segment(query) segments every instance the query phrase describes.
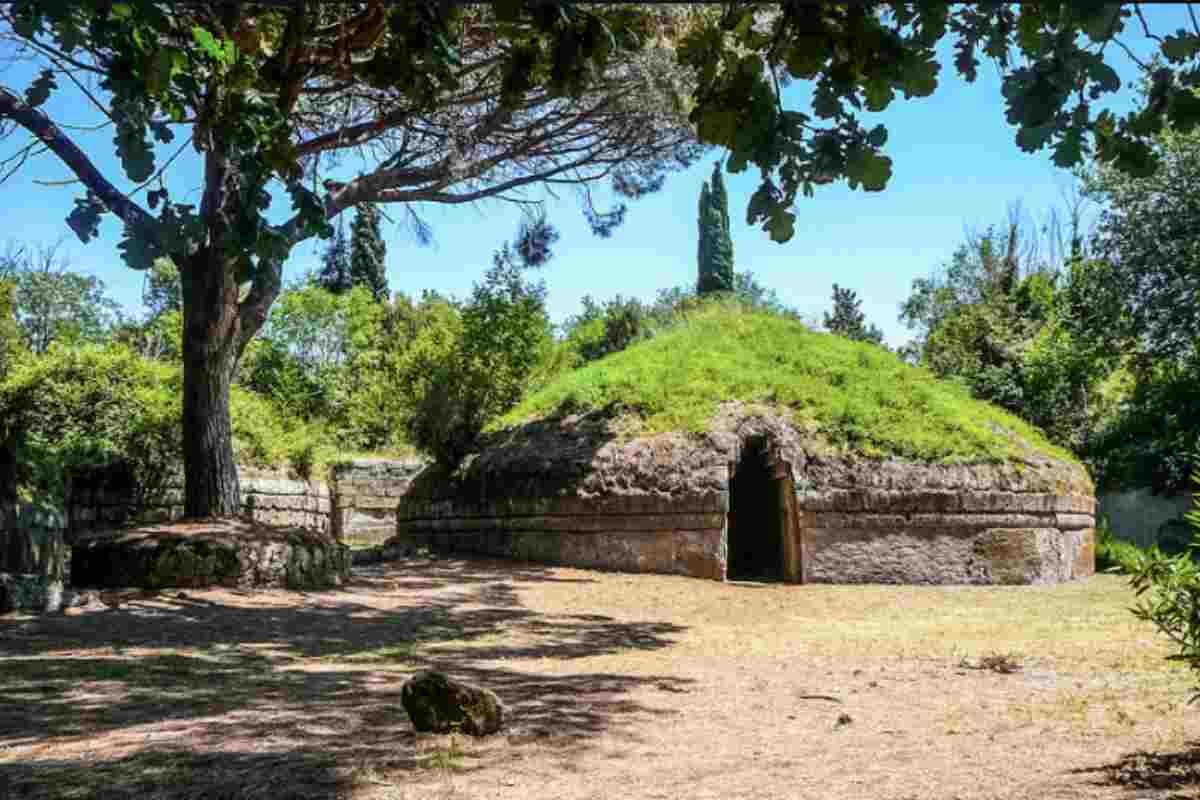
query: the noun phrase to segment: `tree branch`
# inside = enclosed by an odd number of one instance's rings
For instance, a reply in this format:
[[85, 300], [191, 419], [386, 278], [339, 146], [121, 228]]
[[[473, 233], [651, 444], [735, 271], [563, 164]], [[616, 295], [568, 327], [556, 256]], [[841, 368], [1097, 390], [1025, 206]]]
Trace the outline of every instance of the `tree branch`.
[[83, 183], [105, 206], [128, 226], [134, 235], [159, 244], [159, 236], [156, 222], [151, 215], [121, 192], [100, 173], [88, 157], [42, 112], [26, 103], [6, 88], [0, 86], [0, 118], [11, 119], [43, 142]]

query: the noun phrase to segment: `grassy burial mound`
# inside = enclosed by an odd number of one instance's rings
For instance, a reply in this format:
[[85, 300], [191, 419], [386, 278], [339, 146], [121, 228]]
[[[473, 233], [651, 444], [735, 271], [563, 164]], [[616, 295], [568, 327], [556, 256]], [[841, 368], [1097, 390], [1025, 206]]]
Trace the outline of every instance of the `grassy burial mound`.
[[430, 471], [399, 505], [398, 539], [405, 543], [578, 565], [714, 577], [772, 577], [801, 582], [1022, 583], [1064, 580], [1091, 573], [1094, 501], [1087, 472], [1066, 453], [1052, 446], [1031, 426], [875, 346], [816, 333], [785, 317], [718, 305], [700, 309], [652, 339], [563, 376], [522, 403], [498, 424], [481, 450], [451, 471]]
[[778, 315], [718, 306], [697, 312], [684, 322], [652, 339], [572, 372], [526, 400], [500, 421], [505, 428], [574, 411], [627, 408], [638, 432], [644, 435], [674, 431], [706, 432], [716, 425], [722, 404], [735, 400], [777, 408], [813, 438], [835, 449], [875, 458], [894, 457], [933, 462], [995, 462], [1037, 454], [1073, 463], [1072, 455], [1050, 444], [1037, 429], [1004, 410], [972, 398], [964, 387], [936, 378], [926, 370], [912, 367], [882, 348], [810, 330], [798, 322]]

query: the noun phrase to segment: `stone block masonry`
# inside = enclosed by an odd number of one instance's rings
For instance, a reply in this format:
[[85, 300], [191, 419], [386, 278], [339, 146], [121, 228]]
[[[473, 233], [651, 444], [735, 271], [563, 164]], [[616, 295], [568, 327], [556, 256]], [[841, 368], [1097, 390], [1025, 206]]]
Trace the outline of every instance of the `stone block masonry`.
[[427, 548], [441, 552], [461, 552], [617, 571], [677, 574], [721, 580], [725, 577], [725, 513], [719, 510], [722, 498], [691, 498], [696, 502], [674, 502], [669, 498], [623, 496], [584, 511], [576, 498], [544, 498], [514, 514], [510, 503], [477, 506], [465, 514], [443, 504], [402, 503], [393, 545]]
[[[113, 469], [92, 468], [77, 471], [72, 477], [67, 504], [69, 537], [73, 540], [88, 534], [137, 524], [175, 521], [183, 516], [183, 497], [182, 482], [179, 478], [166, 482], [164, 488], [153, 493], [143, 492]], [[330, 488], [324, 481], [300, 479], [283, 471], [241, 467], [239, 476], [244, 514], [258, 522], [271, 525], [296, 527], [326, 533], [331, 531], [333, 513]]]
[[416, 459], [404, 460], [358, 459], [333, 465], [330, 470], [330, 482], [333, 508], [331, 516], [332, 531], [338, 539], [352, 545], [380, 545], [396, 533], [396, 509], [413, 480], [426, 466], [426, 462]]
[[[396, 533], [396, 508], [412, 480], [426, 465], [422, 460], [362, 459], [333, 464], [326, 480], [304, 479], [282, 470], [240, 467], [239, 474], [244, 515], [264, 524], [295, 527], [330, 534], [347, 544], [379, 544]], [[173, 521], [183, 517], [183, 483], [178, 473], [157, 492], [145, 492], [117, 467], [82, 468], [73, 473], [69, 493], [66, 525], [71, 539], [130, 525]]]
[[720, 580], [771, 575], [793, 582], [857, 583], [1018, 584], [1060, 582], [1093, 574], [1095, 495], [1083, 467], [1035, 452], [1005, 462], [939, 463], [851, 455], [810, 441], [785, 418], [739, 413], [704, 435], [672, 433], [627, 440], [583, 419], [539, 422], [497, 437], [497, 443], [450, 473], [427, 469], [408, 488], [398, 506], [394, 545], [622, 571], [679, 574]]

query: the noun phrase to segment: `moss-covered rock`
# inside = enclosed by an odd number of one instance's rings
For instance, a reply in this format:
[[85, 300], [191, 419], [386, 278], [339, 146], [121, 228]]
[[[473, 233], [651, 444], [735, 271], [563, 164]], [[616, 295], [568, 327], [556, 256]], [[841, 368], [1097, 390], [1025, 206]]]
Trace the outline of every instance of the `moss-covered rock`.
[[414, 676], [402, 686], [401, 701], [416, 731], [444, 733], [460, 731], [477, 737], [497, 732], [503, 725], [504, 707], [497, 695], [490, 690], [454, 680], [439, 672], [427, 671]]
[[234, 587], [271, 586], [294, 589], [316, 589], [338, 587], [349, 577], [350, 555], [347, 547], [329, 536], [299, 529], [279, 529], [244, 521], [219, 521], [199, 523], [182, 522], [143, 527], [83, 538], [72, 547], [72, 583], [77, 586], [161, 588], [223, 586]]

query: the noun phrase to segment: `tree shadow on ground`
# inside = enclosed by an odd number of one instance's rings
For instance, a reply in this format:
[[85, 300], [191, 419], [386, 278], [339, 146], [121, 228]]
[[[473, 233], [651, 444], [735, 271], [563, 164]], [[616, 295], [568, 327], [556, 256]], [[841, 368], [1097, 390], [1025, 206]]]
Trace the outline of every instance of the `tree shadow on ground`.
[[[495, 690], [510, 709], [500, 750], [532, 744], [582, 748], [603, 732], [620, 733], [622, 719], [669, 712], [627, 696], [638, 689], [678, 692], [689, 683], [673, 676], [580, 671], [546, 675], [503, 660], [544, 658], [559, 663], [593, 656], [667, 648], [684, 627], [662, 622], [616, 620], [603, 615], [539, 613], [522, 606], [520, 588], [559, 579], [552, 569], [517, 566], [507, 562], [460, 560], [389, 565], [361, 571], [347, 591], [304, 594], [297, 605], [271, 605], [282, 593], [231, 593], [225, 603], [173, 591], [153, 596], [133, 595], [122, 606], [75, 616], [46, 616], [23, 623], [0, 618], [0, 798], [191, 797], [337, 797], [352, 793], [366, 770], [419, 779], [438, 756], [414, 733], [399, 700], [401, 684], [414, 670], [435, 668]], [[484, 748], [465, 770], [485, 766], [493, 750]]]
[[1116, 786], [1139, 792], [1150, 790], [1156, 792], [1154, 796], [1160, 800], [1181, 800], [1185, 798], [1194, 798], [1200, 794], [1200, 742], [1188, 742], [1188, 749], [1179, 752], [1159, 753], [1140, 751], [1129, 753], [1115, 762], [1071, 771], [1077, 774], [1096, 774], [1094, 784], [1102, 786]]

